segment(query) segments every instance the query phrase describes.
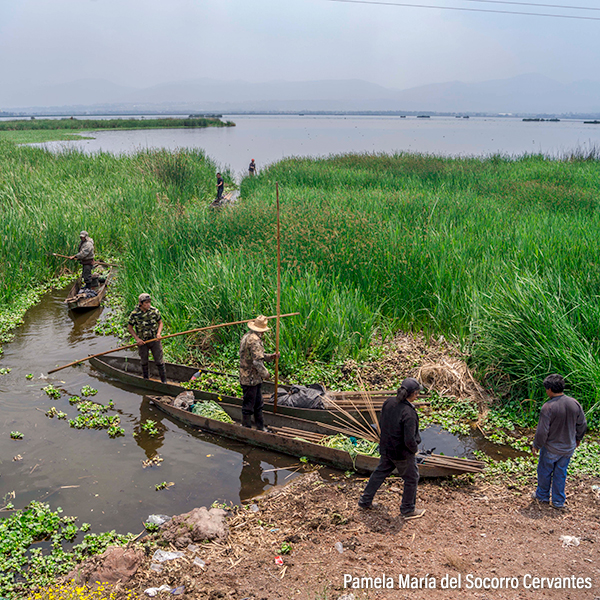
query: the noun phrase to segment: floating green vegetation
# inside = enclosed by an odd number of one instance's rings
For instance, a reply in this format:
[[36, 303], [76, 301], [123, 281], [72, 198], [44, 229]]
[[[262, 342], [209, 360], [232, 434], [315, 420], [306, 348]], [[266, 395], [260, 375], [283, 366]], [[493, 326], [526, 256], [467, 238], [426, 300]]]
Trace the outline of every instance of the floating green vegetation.
[[75, 419], [69, 419], [70, 426], [77, 429], [106, 429], [109, 437], [113, 438], [123, 436], [125, 432], [123, 428], [119, 426], [120, 422], [120, 418], [119, 414], [110, 416], [106, 414], [109, 410], [114, 409], [114, 404], [111, 399], [108, 406], [87, 400], [82, 400], [77, 395], [69, 399], [71, 404], [76, 404], [79, 414]]
[[41, 389], [52, 399], [57, 399], [61, 397], [61, 391], [55, 387], [51, 384], [50, 384]]
[[57, 411], [56, 407], [52, 407], [47, 411], [45, 412], [46, 416], [50, 418], [54, 418], [55, 416], [59, 419], [63, 420], [67, 418], [67, 414], [61, 411]]
[[18, 431], [11, 431], [10, 434], [10, 438], [16, 440], [20, 440], [24, 438], [24, 434]]
[[193, 390], [200, 390], [222, 394], [227, 396], [238, 397], [242, 397], [242, 390], [238, 380], [232, 376], [210, 373], [201, 373], [196, 379], [186, 382], [182, 382], [182, 387]]
[[28, 380], [34, 379], [33, 378], [33, 374], [28, 374], [24, 377]]
[[0, 368], [0, 375], [4, 375], [9, 373], [11, 372], [11, 368]]
[[192, 406], [192, 413], [201, 416], [226, 423], [234, 423], [233, 419], [214, 401], [197, 401]]
[[148, 435], [153, 436], [155, 436], [159, 434], [159, 432], [156, 426], [157, 422], [151, 419], [147, 419], [142, 425], [141, 423], [141, 429], [145, 431]]
[[167, 489], [175, 485], [174, 482], [166, 482], [166, 481], [155, 485], [155, 489], [156, 491], [160, 491], [166, 489]]
[[[9, 516], [0, 520], [0, 594], [9, 598], [19, 598], [26, 591], [37, 587], [46, 588], [57, 578], [67, 573], [78, 563], [90, 556], [101, 553], [110, 545], [124, 545], [133, 539], [133, 534], [119, 535], [114, 531], [98, 534], [86, 534], [81, 542], [68, 551], [63, 548], [62, 541], [73, 542], [79, 534], [90, 530], [90, 525], [85, 523], [78, 528], [74, 523], [76, 517], [61, 516], [62, 508], [52, 512], [49, 505], [34, 501], [21, 510], [16, 511]], [[52, 542], [49, 549], [31, 548], [35, 544], [44, 541]]]
[[97, 394], [99, 390], [92, 388], [92, 387], [88, 385], [84, 385], [81, 390], [81, 395], [85, 397], [93, 396]]

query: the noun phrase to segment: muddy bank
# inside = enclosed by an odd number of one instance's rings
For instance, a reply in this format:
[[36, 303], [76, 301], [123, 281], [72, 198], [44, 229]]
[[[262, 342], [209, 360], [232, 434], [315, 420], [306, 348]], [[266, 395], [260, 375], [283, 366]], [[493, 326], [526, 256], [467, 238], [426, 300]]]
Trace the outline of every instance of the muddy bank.
[[[164, 562], [159, 573], [151, 565], [156, 546], [148, 540], [142, 544], [147, 554], [133, 579], [122, 588], [123, 599], [129, 591], [146, 598], [145, 589], [165, 585], [171, 589], [185, 587], [184, 597], [213, 600], [218, 598], [267, 600], [287, 598], [336, 600], [350, 591], [357, 600], [365, 598], [425, 600], [430, 598], [501, 599], [533, 598], [592, 599], [599, 585], [600, 501], [590, 488], [597, 481], [570, 478], [567, 485], [568, 511], [558, 511], [530, 500], [531, 489], [491, 484], [482, 480], [474, 483], [445, 481], [425, 482], [419, 487], [418, 505], [427, 509], [422, 519], [406, 522], [398, 518], [402, 481], [389, 479], [376, 497], [382, 507], [364, 513], [355, 504], [366, 481], [359, 479], [324, 480], [316, 471], [256, 501], [256, 508], [234, 508], [227, 520], [229, 536], [183, 550], [183, 557]], [[581, 578], [592, 583], [592, 589], [528, 589], [534, 580], [525, 576], [544, 578]], [[467, 589], [467, 577], [517, 577], [518, 589], [500, 590]], [[380, 577], [384, 574], [394, 579], [394, 589], [344, 588], [344, 575], [351, 578]], [[398, 576], [434, 578], [437, 588], [398, 589]], [[444, 575], [462, 579], [460, 591], [439, 589]], [[576, 546], [563, 544], [561, 536], [574, 536], [580, 543]], [[177, 550], [172, 544], [163, 549]]]

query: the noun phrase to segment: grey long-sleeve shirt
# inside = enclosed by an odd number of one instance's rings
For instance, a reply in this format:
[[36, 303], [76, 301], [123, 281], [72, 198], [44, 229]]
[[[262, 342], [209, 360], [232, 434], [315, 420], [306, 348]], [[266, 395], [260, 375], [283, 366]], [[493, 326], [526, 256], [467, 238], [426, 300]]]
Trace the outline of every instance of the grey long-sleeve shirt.
[[561, 455], [569, 455], [573, 453], [577, 445], [583, 438], [587, 430], [587, 425], [585, 415], [581, 406], [574, 398], [564, 395], [552, 397], [542, 407], [533, 445], [538, 450], [544, 447], [552, 454]]

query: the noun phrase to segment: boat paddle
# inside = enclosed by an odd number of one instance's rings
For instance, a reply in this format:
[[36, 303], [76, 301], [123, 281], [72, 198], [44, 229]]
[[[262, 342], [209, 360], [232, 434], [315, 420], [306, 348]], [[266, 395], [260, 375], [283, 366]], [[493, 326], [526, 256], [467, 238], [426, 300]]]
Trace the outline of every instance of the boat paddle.
[[[155, 338], [144, 342], [145, 344], [156, 341], [193, 333], [215, 329], [241, 324], [247, 323], [255, 319], [250, 319], [246, 320], [243, 320], [203, 327], [167, 335], [160, 338]], [[84, 358], [56, 368], [48, 371], [49, 374], [59, 371], [68, 367], [79, 364], [93, 358], [116, 352], [122, 350], [137, 347], [138, 343], [134, 343], [103, 352], [88, 356]], [[281, 315], [279, 317], [285, 317], [296, 316], [301, 313], [298, 312]], [[265, 317], [271, 319], [277, 318], [277, 316]]]

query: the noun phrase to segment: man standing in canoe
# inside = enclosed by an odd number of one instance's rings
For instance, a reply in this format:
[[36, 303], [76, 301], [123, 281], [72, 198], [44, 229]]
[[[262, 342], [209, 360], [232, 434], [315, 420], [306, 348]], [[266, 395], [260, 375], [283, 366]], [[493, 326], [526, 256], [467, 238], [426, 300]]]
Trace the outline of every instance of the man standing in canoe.
[[[142, 371], [144, 379], [149, 379], [149, 351], [151, 351], [161, 379], [162, 383], [167, 383], [166, 370], [163, 359], [163, 351], [160, 339], [163, 328], [163, 323], [161, 315], [158, 309], [151, 306], [151, 296], [145, 292], [139, 295], [139, 305], [130, 313], [128, 324], [128, 331], [134, 338], [138, 346], [138, 350], [141, 361]], [[149, 342], [147, 341], [157, 338], [155, 341]]]
[[70, 259], [79, 261], [82, 265], [82, 278], [86, 288], [92, 288], [92, 269], [94, 262], [94, 244], [93, 240], [89, 235], [87, 231], [80, 231], [80, 241], [77, 255], [70, 256]]
[[416, 461], [416, 456], [421, 439], [419, 433], [419, 420], [416, 410], [412, 404], [417, 398], [422, 386], [415, 378], [407, 378], [402, 382], [396, 397], [388, 398], [383, 405], [380, 418], [380, 452], [381, 456], [379, 464], [371, 476], [358, 504], [361, 509], [370, 509], [378, 506], [372, 502], [375, 494], [386, 478], [396, 469], [404, 482], [404, 488], [400, 510], [401, 516], [405, 519], [412, 519], [420, 517], [425, 513], [425, 509], [415, 509], [419, 473]]
[[275, 360], [277, 354], [265, 354], [262, 339], [265, 332], [270, 330], [265, 316], [261, 315], [247, 324], [250, 331], [243, 336], [240, 345], [240, 357], [239, 378], [243, 392], [242, 415], [242, 425], [250, 428], [252, 424], [252, 415], [254, 415], [255, 424], [257, 429], [264, 430], [262, 389], [262, 382], [271, 378], [270, 374], [264, 365], [264, 361], [271, 362]]

